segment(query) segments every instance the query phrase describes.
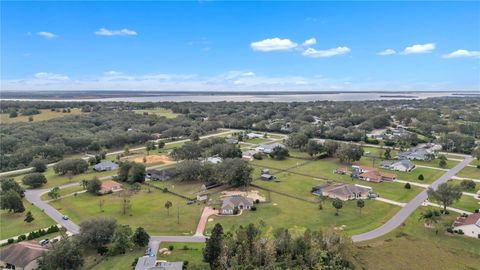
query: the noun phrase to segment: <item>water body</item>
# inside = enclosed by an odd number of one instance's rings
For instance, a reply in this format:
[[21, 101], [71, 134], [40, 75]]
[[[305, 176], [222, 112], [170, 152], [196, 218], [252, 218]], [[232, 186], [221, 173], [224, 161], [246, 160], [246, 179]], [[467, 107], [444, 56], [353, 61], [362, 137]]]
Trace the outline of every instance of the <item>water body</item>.
[[238, 102], [249, 101], [254, 102], [258, 101], [271, 102], [297, 102], [320, 101], [357, 101], [380, 100], [400, 100], [423, 99], [434, 97], [450, 97], [475, 96], [477, 94], [470, 92], [400, 92], [362, 92], [314, 93], [310, 94], [308, 93], [258, 94], [244, 94], [207, 93], [195, 94], [184, 93], [174, 94], [164, 94], [158, 92], [149, 94], [142, 93], [138, 95], [132, 95], [119, 97], [87, 98], [21, 98], [15, 98], [1, 99], [4, 100], [34, 101], [88, 101], [101, 102], [114, 101], [137, 102], [159, 102], [163, 101], [180, 102], [208, 102], [229, 101]]

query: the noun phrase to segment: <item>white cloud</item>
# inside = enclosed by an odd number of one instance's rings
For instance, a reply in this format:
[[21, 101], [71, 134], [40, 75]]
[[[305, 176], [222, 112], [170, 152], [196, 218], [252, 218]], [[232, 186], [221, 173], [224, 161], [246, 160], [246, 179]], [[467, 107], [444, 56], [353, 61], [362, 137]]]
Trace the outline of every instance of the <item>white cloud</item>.
[[288, 39], [272, 38], [270, 39], [265, 39], [261, 41], [256, 42], [252, 42], [250, 45], [253, 50], [258, 51], [264, 52], [277, 51], [283, 51], [292, 49], [298, 46], [298, 44]]
[[435, 49], [436, 45], [433, 43], [429, 43], [425, 44], [416, 44], [405, 48], [402, 54], [416, 54], [429, 53], [433, 51]]
[[379, 52], [378, 55], [384, 56], [396, 54], [396, 51], [392, 49], [386, 49], [386, 50]]
[[39, 72], [33, 75], [37, 79], [43, 80], [58, 81], [64, 81], [69, 80], [69, 77], [65, 75], [52, 73], [46, 72]]
[[100, 28], [99, 30], [95, 32], [96, 35], [105, 36], [136, 36], [138, 32], [131, 30], [125, 28], [120, 30], [110, 30], [106, 28]]
[[450, 58], [467, 57], [480, 57], [480, 51], [470, 51], [462, 49], [458, 49], [460, 50], [457, 50], [448, 54], [441, 56], [444, 58]]
[[303, 57], [304, 56], [315, 58], [333, 57], [333, 56], [345, 54], [349, 53], [351, 50], [350, 48], [343, 46], [341, 47], [333, 48], [325, 50], [318, 50], [311, 48], [309, 48], [302, 53]]
[[315, 38], [312, 38], [305, 40], [302, 45], [303, 46], [311, 46], [316, 44], [317, 42]]
[[42, 32], [37, 32], [37, 35], [41, 36], [47, 39], [52, 39], [58, 36], [51, 32], [40, 31]]

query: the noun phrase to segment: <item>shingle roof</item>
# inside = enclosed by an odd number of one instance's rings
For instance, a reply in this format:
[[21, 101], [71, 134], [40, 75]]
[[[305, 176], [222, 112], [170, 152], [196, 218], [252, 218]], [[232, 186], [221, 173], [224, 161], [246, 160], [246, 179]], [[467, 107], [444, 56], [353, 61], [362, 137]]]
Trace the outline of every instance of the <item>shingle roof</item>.
[[222, 205], [222, 209], [229, 208], [227, 209], [232, 209], [239, 206], [239, 205], [243, 203], [244, 205], [251, 206], [253, 205], [253, 201], [250, 199], [239, 195], [235, 195], [233, 196], [227, 197], [223, 199]]
[[335, 184], [337, 185], [333, 185], [326, 187], [325, 187], [321, 190], [324, 192], [332, 193], [343, 196], [351, 196], [355, 194], [362, 193], [367, 193], [371, 190], [369, 189], [364, 187], [356, 186], [358, 185], [342, 184]]
[[48, 249], [44, 247], [33, 241], [25, 241], [19, 243], [13, 244], [4, 249], [0, 251], [0, 260], [7, 263], [20, 267], [24, 268], [31, 262], [39, 258], [43, 253], [48, 251]]
[[467, 217], [460, 217], [454, 222], [454, 226], [459, 226], [470, 225], [474, 224], [480, 227], [480, 213], [474, 213], [472, 214], [471, 214]]

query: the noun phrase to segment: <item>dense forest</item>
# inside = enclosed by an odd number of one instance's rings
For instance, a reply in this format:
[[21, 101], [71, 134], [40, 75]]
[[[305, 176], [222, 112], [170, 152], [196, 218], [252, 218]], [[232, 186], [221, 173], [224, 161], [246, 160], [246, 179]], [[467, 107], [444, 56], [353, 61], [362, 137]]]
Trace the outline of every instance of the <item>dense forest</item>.
[[[126, 145], [138, 145], [158, 137], [170, 140], [195, 134], [202, 135], [222, 127], [229, 128], [286, 133], [297, 139], [297, 143], [307, 142], [309, 138], [323, 138], [350, 141], [365, 141], [371, 143], [380, 143], [375, 139], [366, 135], [373, 130], [402, 126], [409, 131], [408, 136], [386, 139], [383, 143], [390, 145], [410, 146], [423, 142], [438, 142], [446, 149], [453, 152], [470, 153], [475, 147], [475, 140], [480, 138], [480, 98], [473, 97], [459, 98], [435, 98], [420, 100], [333, 102], [329, 101], [280, 103], [268, 102], [214, 102], [210, 103], [188, 102], [147, 102], [143, 103], [125, 102], [58, 102], [36, 101], [29, 102], [9, 101], [0, 101], [1, 112], [12, 116], [26, 114], [36, 114], [42, 109], [67, 111], [78, 107], [84, 114], [68, 115], [46, 121], [5, 124], [0, 124], [0, 168], [4, 171], [26, 167], [35, 159], [44, 159], [49, 162], [57, 161], [68, 155], [89, 151], [95, 153], [101, 151], [121, 148]], [[138, 109], [150, 109], [159, 107], [169, 109], [180, 115], [176, 118], [170, 119], [146, 113], [140, 114], [132, 111]]]

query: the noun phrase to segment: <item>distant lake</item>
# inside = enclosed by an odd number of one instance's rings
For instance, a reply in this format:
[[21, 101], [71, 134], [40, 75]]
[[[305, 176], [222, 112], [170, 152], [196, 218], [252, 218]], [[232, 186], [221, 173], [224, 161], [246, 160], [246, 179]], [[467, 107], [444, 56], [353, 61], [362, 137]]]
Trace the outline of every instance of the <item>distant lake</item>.
[[98, 98], [93, 96], [92, 98], [60, 98], [56, 99], [52, 98], [17, 98], [1, 99], [4, 100], [36, 101], [96, 101], [100, 102], [113, 101], [138, 102], [159, 102], [163, 101], [180, 102], [185, 102], [189, 101], [196, 102], [208, 102], [229, 101], [238, 102], [249, 101], [254, 102], [258, 101], [271, 102], [297, 102], [320, 101], [356, 101], [379, 100], [398, 100], [423, 99], [433, 97], [448, 97], [477, 96], [471, 92], [458, 93], [446, 92], [404, 92], [400, 93], [396, 92], [342, 92], [334, 93], [330, 92], [326, 93], [306, 93], [262, 94], [249, 94], [244, 92], [240, 94], [210, 93], [202, 93], [196, 94], [183, 92], [178, 94], [174, 93], [163, 94], [159, 92], [148, 93], [144, 92], [137, 94], [130, 92], [124, 96], [118, 97], [110, 97]]

